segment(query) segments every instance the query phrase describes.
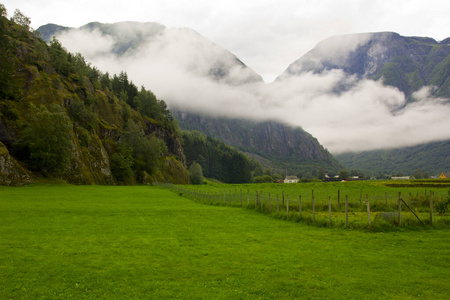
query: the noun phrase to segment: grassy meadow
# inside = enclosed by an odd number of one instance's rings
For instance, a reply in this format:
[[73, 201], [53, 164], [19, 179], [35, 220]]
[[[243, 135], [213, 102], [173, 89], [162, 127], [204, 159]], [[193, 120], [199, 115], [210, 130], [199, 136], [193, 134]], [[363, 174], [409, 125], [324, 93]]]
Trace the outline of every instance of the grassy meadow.
[[0, 187], [0, 299], [88, 299], [92, 298], [115, 299], [133, 298], [140, 299], [180, 298], [191, 299], [423, 299], [448, 299], [450, 294], [450, 229], [408, 230], [393, 232], [370, 232], [337, 228], [325, 228], [271, 218], [254, 210], [200, 204], [169, 190], [153, 186], [114, 187], [106, 186], [35, 185], [21, 187]]
[[[450, 180], [417, 180], [415, 181], [364, 181], [342, 182], [316, 182], [289, 184], [268, 183], [264, 184], [234, 184], [226, 185], [209, 182], [205, 185], [197, 186], [167, 186], [196, 201], [217, 205], [249, 207], [276, 218], [287, 219], [299, 222], [313, 223], [318, 226], [341, 227], [380, 231], [398, 230], [399, 197], [402, 201], [400, 227], [450, 228], [450, 213], [444, 212], [439, 208], [450, 200]], [[370, 218], [371, 222], [369, 227], [368, 220], [367, 202], [369, 202]], [[430, 203], [433, 208], [433, 220], [431, 220]]]

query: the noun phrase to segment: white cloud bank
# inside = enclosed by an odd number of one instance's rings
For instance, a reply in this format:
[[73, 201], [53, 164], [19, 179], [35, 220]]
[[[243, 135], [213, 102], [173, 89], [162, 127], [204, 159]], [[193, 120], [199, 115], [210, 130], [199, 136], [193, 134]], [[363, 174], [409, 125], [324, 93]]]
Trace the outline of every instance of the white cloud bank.
[[[393, 87], [387, 87], [378, 82], [367, 80], [358, 81], [354, 78], [348, 78], [342, 71], [334, 70], [320, 74], [305, 73], [269, 84], [252, 80], [245, 84], [235, 84], [243, 79], [253, 78], [251, 71], [244, 69], [237, 64], [233, 56], [188, 30], [170, 29], [152, 34], [145, 45], [119, 57], [110, 53], [114, 43], [110, 36], [101, 35], [98, 31], [72, 31], [57, 37], [69, 51], [82, 53], [86, 59], [103, 71], [118, 73], [123, 70], [127, 72], [130, 79], [137, 85], [143, 85], [168, 103], [169, 107], [180, 107], [187, 110], [215, 115], [263, 120], [278, 120], [294, 126], [300, 126], [317, 138], [326, 147], [333, 153], [400, 147], [435, 141], [450, 139], [450, 105], [448, 99], [430, 98], [430, 88], [425, 88], [414, 94], [415, 102], [407, 105], [404, 94]], [[228, 66], [231, 70], [226, 79], [221, 82], [213, 80], [208, 75], [213, 65]], [[352, 88], [338, 95], [331, 93], [336, 85], [343, 82], [349, 83]], [[342, 55], [342, 46], [341, 44], [338, 52]]]

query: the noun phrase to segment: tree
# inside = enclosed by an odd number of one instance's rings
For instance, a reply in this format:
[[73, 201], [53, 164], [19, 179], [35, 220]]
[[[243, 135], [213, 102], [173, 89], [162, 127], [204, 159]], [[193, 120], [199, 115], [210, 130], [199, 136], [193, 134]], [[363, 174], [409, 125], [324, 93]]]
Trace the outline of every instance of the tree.
[[25, 16], [20, 10], [16, 9], [12, 18], [10, 19], [17, 24], [22, 26], [23, 27], [27, 30], [30, 30], [30, 26], [31, 22], [30, 18]]
[[0, 17], [6, 17], [7, 15], [7, 11], [6, 7], [2, 4], [0, 2]]
[[159, 105], [158, 106], [158, 101], [155, 95], [151, 91], [147, 90], [142, 86], [141, 89], [138, 93], [134, 100], [133, 106], [136, 107], [139, 112], [143, 115], [152, 118], [156, 120], [161, 120], [161, 109]]
[[133, 164], [132, 149], [122, 145], [119, 147], [119, 151], [112, 156], [110, 166], [111, 172], [117, 182], [124, 184], [129, 184], [133, 183], [134, 175], [132, 168]]
[[325, 172], [320, 166], [317, 171], [317, 177], [318, 179], [322, 179], [325, 178]]
[[419, 169], [414, 172], [413, 177], [416, 179], [425, 179], [429, 178], [429, 174], [428, 173], [423, 171], [422, 169]]
[[64, 76], [68, 76], [69, 74], [74, 72], [74, 67], [69, 60], [72, 56], [64, 49], [59, 41], [54, 37], [50, 43], [49, 49], [49, 53], [51, 57], [51, 65], [55, 68], [56, 72]]
[[145, 170], [149, 174], [153, 174], [158, 168], [159, 158], [163, 153], [167, 151], [167, 147], [164, 141], [152, 135], [146, 137], [141, 127], [130, 119], [127, 124], [127, 129], [120, 142], [132, 149], [133, 159], [133, 168], [136, 173], [140, 173]]
[[32, 112], [30, 119], [30, 123], [24, 130], [21, 137], [16, 145], [25, 156], [30, 168], [41, 172], [45, 175], [60, 174], [66, 173], [70, 168], [70, 162], [72, 146], [71, 137], [71, 123], [69, 118], [59, 105], [53, 104], [50, 108], [50, 112], [44, 105], [37, 109], [33, 104], [31, 108]]
[[203, 183], [203, 175], [201, 166], [196, 162], [193, 162], [189, 169], [189, 172], [192, 183], [195, 184], [199, 185]]
[[339, 174], [339, 178], [342, 180], [343, 180], [347, 179], [349, 174], [348, 171], [344, 170], [340, 170]]

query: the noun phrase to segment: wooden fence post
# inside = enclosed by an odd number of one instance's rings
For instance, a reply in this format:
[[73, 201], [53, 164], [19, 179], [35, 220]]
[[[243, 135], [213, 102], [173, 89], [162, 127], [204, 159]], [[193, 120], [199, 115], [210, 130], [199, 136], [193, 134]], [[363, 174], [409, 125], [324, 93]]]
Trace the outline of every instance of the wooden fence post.
[[299, 217], [302, 218], [302, 197], [303, 196], [299, 195]]
[[277, 209], [277, 213], [279, 213], [279, 201], [278, 194], [276, 195], [277, 207], [276, 205]]
[[312, 202], [313, 218], [313, 222], [315, 222], [315, 203], [314, 194], [314, 190], [312, 190]]
[[331, 214], [331, 196], [329, 196], [329, 221], [330, 227], [332, 223]]
[[289, 197], [287, 194], [287, 204], [286, 213], [288, 219], [289, 216]]
[[243, 205], [243, 200], [242, 187], [240, 190], [240, 196], [241, 208]]
[[371, 230], [371, 222], [370, 209], [369, 198], [367, 193], [366, 195], [366, 202], [367, 208], [368, 218], [369, 230]]
[[433, 224], [433, 220], [434, 222], [433, 217], [434, 201], [434, 197], [431, 197], [430, 200], [430, 222], [432, 226]]
[[231, 188], [229, 191], [229, 203], [231, 207], [232, 204], [232, 199]]
[[284, 208], [284, 189], [282, 192], [282, 205]]
[[260, 195], [261, 209], [263, 212], [263, 193], [264, 192], [260, 191]]
[[346, 226], [348, 226], [348, 195], [346, 195], [345, 200], [345, 208], [346, 222]]
[[399, 192], [398, 203], [398, 225], [400, 228], [401, 224], [401, 211], [402, 209], [401, 204], [402, 206], [401, 197], [401, 192]]
[[269, 215], [271, 212], [271, 198], [270, 193], [268, 194], [269, 200]]

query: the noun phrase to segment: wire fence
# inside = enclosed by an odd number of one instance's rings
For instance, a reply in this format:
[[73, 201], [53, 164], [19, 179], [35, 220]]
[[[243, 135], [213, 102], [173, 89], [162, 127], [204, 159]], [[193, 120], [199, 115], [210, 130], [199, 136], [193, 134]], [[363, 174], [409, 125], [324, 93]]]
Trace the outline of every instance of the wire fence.
[[[183, 196], [201, 203], [216, 205], [236, 207], [243, 207], [256, 210], [262, 213], [269, 214], [279, 218], [310, 223], [322, 226], [333, 227], [362, 228], [370, 230], [377, 229], [381, 230], [396, 227], [420, 226], [427, 227], [450, 227], [450, 218], [446, 210], [436, 213], [436, 202], [434, 192], [430, 191], [424, 194], [408, 195], [403, 195], [399, 191], [395, 198], [388, 194], [372, 196], [361, 192], [358, 198], [341, 195], [339, 191], [337, 197], [317, 198], [313, 189], [308, 195], [289, 195], [283, 191], [279, 194], [272, 194], [259, 190], [241, 189], [225, 189], [213, 191], [206, 191], [196, 188], [185, 186], [158, 183], [156, 184], [172, 190]], [[447, 202], [440, 198], [437, 202], [441, 207], [446, 203], [450, 202], [450, 198]]]

